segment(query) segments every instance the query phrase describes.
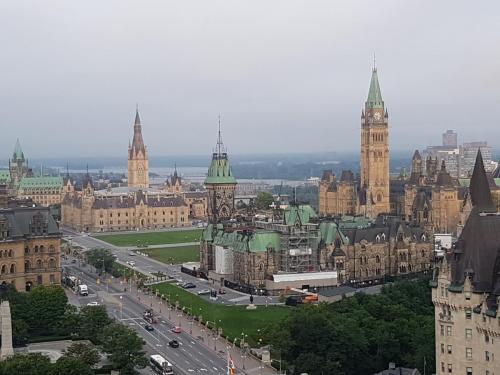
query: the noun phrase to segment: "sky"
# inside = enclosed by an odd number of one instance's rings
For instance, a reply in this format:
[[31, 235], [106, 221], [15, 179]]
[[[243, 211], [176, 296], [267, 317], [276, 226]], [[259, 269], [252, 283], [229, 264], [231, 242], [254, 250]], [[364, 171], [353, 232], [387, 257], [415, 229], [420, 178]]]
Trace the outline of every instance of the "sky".
[[132, 137], [136, 103], [141, 114], [144, 140], [151, 155], [169, 155], [210, 154], [216, 142], [219, 114], [221, 118], [223, 138], [229, 152], [235, 154], [351, 151], [359, 149], [360, 114], [366, 99], [375, 54], [382, 95], [389, 113], [391, 150], [407, 150], [441, 143], [441, 132], [454, 128], [459, 134], [459, 141], [488, 140], [493, 147], [500, 148], [500, 1], [444, 1], [381, 0], [373, 1], [295, 0], [103, 1], [10, 1], [2, 0], [0, 6], [0, 158], [5, 159], [11, 155], [17, 137], [28, 157], [126, 156], [128, 141]]

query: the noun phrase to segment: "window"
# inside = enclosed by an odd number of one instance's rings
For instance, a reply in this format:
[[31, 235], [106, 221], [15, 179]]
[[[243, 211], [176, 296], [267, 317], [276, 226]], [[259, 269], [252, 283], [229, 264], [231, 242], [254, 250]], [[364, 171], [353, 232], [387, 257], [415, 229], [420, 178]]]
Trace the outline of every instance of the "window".
[[466, 319], [469, 319], [469, 321], [472, 317], [472, 310], [470, 308], [466, 308], [468, 309], [465, 309], [465, 315]]
[[466, 328], [465, 331], [465, 338], [467, 339], [471, 339], [472, 337], [472, 329]]
[[451, 336], [452, 334], [452, 328], [451, 326], [447, 326], [446, 329], [446, 336]]
[[445, 352], [444, 347], [444, 343], [441, 343], [441, 353], [444, 354]]
[[447, 366], [448, 370], [448, 373], [452, 373], [452, 364], [448, 364]]
[[487, 344], [490, 340], [489, 339], [489, 335], [487, 334], [485, 334], [485, 341]]
[[485, 359], [486, 361], [490, 361], [490, 355], [489, 351], [485, 351]]
[[445, 366], [444, 362], [441, 362], [441, 371], [444, 372], [445, 370]]
[[447, 352], [448, 354], [452, 354], [452, 345], [447, 345]]
[[472, 375], [472, 369], [471, 367], [467, 367], [466, 370], [466, 375]]
[[464, 293], [465, 297], [466, 300], [470, 300], [471, 296], [471, 292], [466, 292]]
[[466, 358], [468, 359], [472, 359], [472, 348], [466, 348]]
[[50, 277], [49, 275], [50, 282], [51, 284], [55, 283], [55, 276], [54, 274], [50, 274]]

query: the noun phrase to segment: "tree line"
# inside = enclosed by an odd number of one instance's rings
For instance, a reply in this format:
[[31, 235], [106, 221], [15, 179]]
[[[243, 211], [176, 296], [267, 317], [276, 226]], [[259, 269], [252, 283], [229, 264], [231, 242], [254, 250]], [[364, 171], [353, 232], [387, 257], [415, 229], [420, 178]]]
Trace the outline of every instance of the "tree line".
[[21, 374], [32, 375], [43, 374], [54, 375], [93, 374], [95, 365], [99, 362], [99, 352], [106, 353], [113, 369], [119, 369], [121, 374], [136, 374], [135, 368], [145, 366], [147, 362], [143, 349], [144, 341], [131, 329], [116, 322], [108, 316], [105, 306], [86, 306], [79, 309], [69, 304], [64, 290], [58, 286], [38, 286], [29, 293], [19, 293], [10, 285], [1, 285], [0, 290], [0, 300], [9, 300], [11, 308], [13, 339], [15, 345], [22, 345], [29, 341], [33, 341], [61, 339], [88, 340], [91, 344], [76, 341], [67, 349], [56, 363], [52, 364], [48, 358], [36, 353], [19, 354], [0, 362], [0, 375], [7, 374]]
[[349, 375], [360, 374], [373, 374], [387, 368], [389, 362], [394, 362], [401, 366], [417, 368], [423, 373], [424, 362], [428, 373], [435, 369], [434, 310], [431, 300], [431, 292], [427, 279], [417, 281], [403, 281], [383, 288], [382, 293], [378, 295], [368, 295], [360, 293], [335, 303], [322, 303], [316, 306], [306, 305], [298, 307], [283, 321], [269, 331], [267, 341], [271, 343], [272, 358], [281, 358], [283, 367], [294, 373]]

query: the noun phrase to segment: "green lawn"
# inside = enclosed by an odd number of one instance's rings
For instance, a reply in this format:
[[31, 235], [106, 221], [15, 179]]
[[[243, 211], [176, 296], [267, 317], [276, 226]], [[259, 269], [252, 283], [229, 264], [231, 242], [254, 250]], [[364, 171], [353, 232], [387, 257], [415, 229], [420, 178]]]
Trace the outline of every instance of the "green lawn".
[[100, 235], [94, 237], [101, 240], [102, 240], [116, 246], [134, 246], [147, 244], [148, 245], [175, 244], [174, 243], [194, 242], [199, 241], [202, 230], [200, 229], [194, 229], [196, 230], [176, 231], [155, 232], [145, 233], [130, 233], [122, 234]]
[[150, 257], [157, 260], [168, 264], [173, 263], [175, 264], [189, 262], [198, 262], [200, 259], [199, 245], [194, 245], [192, 246], [183, 246], [167, 248], [157, 248], [153, 249], [141, 250], [141, 252], [147, 253]]
[[[283, 306], [270, 306], [268, 307], [260, 306], [255, 310], [246, 310], [245, 306], [228, 306], [217, 304], [213, 304], [170, 283], [163, 283], [152, 286], [153, 290], [157, 290], [162, 294], [168, 298], [169, 292], [172, 303], [179, 301], [181, 307], [186, 307], [186, 313], [192, 308], [193, 314], [197, 316], [202, 315], [203, 322], [210, 321], [210, 322], [217, 321], [217, 327], [221, 326], [223, 329], [223, 335], [232, 341], [236, 337], [240, 338], [242, 333], [248, 335], [247, 339], [253, 346], [257, 343], [259, 338], [263, 336], [270, 327], [282, 320], [290, 313], [290, 309]], [[213, 323], [208, 325], [213, 328]], [[263, 332], [263, 335], [259, 331]]]

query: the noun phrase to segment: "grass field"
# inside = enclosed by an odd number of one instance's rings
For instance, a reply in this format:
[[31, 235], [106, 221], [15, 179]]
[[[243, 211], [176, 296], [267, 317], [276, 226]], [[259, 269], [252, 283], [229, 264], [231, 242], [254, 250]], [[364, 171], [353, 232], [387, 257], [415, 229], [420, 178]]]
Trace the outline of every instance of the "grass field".
[[183, 246], [167, 248], [158, 248], [152, 249], [142, 250], [142, 252], [146, 253], [152, 258], [167, 264], [173, 263], [175, 264], [189, 262], [196, 262], [200, 260], [199, 245], [194, 245], [192, 246]]
[[193, 229], [195, 230], [177, 231], [156, 232], [144, 233], [137, 233], [115, 234], [94, 236], [96, 238], [116, 246], [134, 246], [147, 244], [148, 245], [175, 244], [174, 243], [194, 242], [199, 241], [202, 229]]
[[[290, 313], [289, 309], [283, 306], [270, 306], [268, 307], [260, 306], [255, 310], [246, 310], [245, 306], [228, 306], [217, 304], [213, 304], [170, 283], [162, 283], [153, 286], [153, 290], [157, 290], [168, 298], [169, 292], [172, 303], [179, 301], [181, 307], [186, 307], [186, 313], [192, 308], [193, 314], [197, 316], [202, 315], [203, 322], [209, 321], [210, 322], [217, 321], [217, 327], [222, 327], [223, 331], [223, 335], [232, 341], [236, 337], [240, 338], [242, 333], [248, 335], [247, 341], [254, 346], [262, 336], [261, 331], [264, 335], [269, 328], [285, 318]], [[208, 325], [214, 327], [213, 323]]]

